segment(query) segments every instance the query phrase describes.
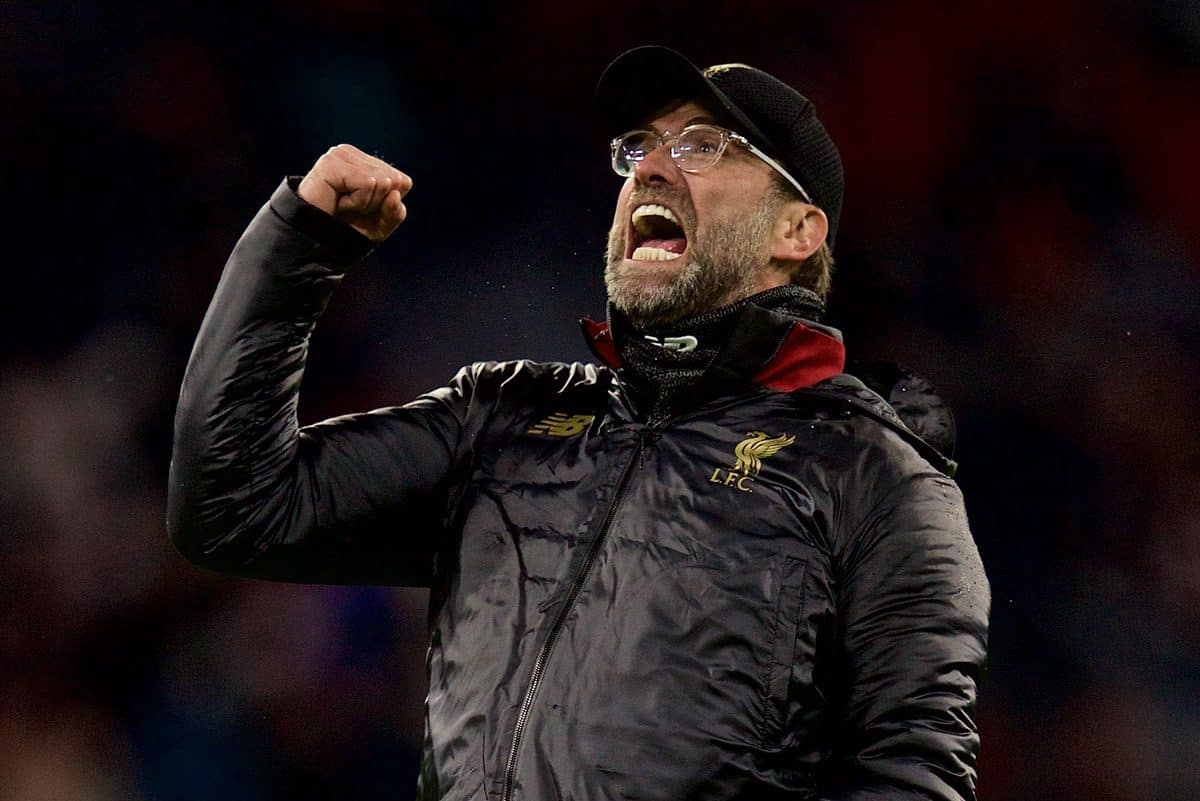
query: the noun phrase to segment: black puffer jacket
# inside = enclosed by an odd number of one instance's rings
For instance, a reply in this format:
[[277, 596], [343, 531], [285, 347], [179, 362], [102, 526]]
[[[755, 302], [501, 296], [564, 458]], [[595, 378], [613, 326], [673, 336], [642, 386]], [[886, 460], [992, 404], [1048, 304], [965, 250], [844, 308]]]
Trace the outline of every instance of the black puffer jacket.
[[[477, 364], [461, 371], [449, 385], [406, 405], [297, 428], [295, 413], [308, 336], [347, 267], [370, 249], [366, 240], [301, 201], [284, 185], [252, 223], [232, 254], [200, 332], [181, 392], [170, 481], [169, 529], [176, 547], [199, 565], [239, 575], [304, 582], [379, 582], [431, 586], [429, 689], [420, 797], [482, 800], [888, 799], [973, 799], [978, 738], [973, 719], [976, 687], [985, 659], [989, 591], [948, 461], [906, 427], [882, 398], [840, 370], [841, 344], [828, 334], [770, 310], [749, 306], [728, 348], [693, 393], [691, 409], [653, 428], [644, 424], [613, 367], [521, 362]], [[589, 329], [599, 356], [616, 361], [602, 326]]]

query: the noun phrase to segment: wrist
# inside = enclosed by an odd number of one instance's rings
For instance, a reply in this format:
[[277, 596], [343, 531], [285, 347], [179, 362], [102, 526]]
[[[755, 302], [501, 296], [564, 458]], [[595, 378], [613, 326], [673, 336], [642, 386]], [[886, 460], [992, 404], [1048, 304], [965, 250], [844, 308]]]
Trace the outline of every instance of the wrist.
[[334, 263], [345, 265], [356, 262], [372, 251], [378, 244], [351, 227], [304, 199], [298, 191], [302, 176], [288, 176], [271, 197], [270, 208], [283, 222], [320, 246]]

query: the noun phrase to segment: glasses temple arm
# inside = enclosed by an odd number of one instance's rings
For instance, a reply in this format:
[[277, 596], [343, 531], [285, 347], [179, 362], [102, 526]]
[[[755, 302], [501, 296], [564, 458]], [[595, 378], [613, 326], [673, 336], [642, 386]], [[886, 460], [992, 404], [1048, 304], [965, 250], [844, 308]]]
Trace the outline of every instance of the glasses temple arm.
[[798, 191], [805, 201], [811, 203], [813, 202], [811, 196], [800, 184], [779, 162], [766, 155], [766, 154], [746, 139], [739, 135], [735, 135], [737, 141], [745, 146], [749, 151], [767, 164], [783, 177]]

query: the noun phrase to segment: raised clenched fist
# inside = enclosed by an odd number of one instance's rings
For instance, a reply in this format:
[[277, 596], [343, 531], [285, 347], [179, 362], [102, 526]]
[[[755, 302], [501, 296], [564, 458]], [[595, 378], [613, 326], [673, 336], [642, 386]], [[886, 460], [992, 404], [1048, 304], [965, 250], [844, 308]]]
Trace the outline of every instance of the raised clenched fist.
[[302, 199], [349, 225], [376, 242], [386, 239], [407, 216], [403, 198], [412, 187], [411, 178], [384, 161], [347, 144], [341, 144], [332, 148], [320, 157], [300, 183], [298, 193]]

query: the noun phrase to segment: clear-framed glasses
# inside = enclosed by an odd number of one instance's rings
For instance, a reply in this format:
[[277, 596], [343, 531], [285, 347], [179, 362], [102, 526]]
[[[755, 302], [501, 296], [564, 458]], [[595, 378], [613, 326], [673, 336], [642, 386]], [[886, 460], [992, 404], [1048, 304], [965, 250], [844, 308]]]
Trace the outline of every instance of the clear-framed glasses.
[[687, 126], [677, 134], [659, 134], [650, 130], [632, 130], [611, 140], [612, 168], [619, 176], [627, 177], [633, 173], [639, 163], [659, 147], [667, 145], [673, 162], [684, 172], [699, 173], [715, 165], [731, 142], [742, 146], [777, 172], [793, 186], [807, 202], [812, 202], [810, 195], [784, 167], [752, 144], [746, 137], [715, 125], [703, 123]]

